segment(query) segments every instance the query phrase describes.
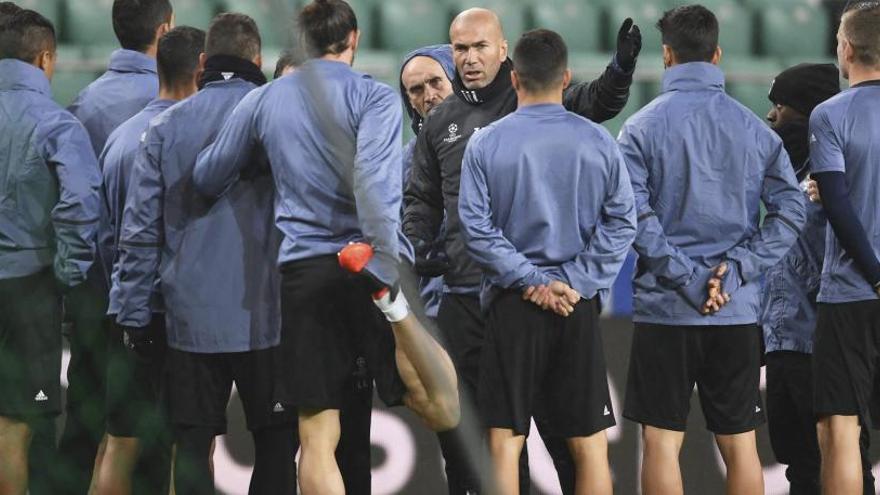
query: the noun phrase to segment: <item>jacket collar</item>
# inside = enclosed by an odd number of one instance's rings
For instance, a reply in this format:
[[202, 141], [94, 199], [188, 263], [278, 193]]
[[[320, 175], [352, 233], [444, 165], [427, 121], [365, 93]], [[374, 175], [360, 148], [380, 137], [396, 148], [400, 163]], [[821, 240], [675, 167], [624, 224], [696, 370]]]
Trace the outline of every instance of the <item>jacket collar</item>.
[[9, 90], [30, 90], [41, 94], [47, 97], [51, 97], [51, 93], [50, 82], [43, 71], [36, 67], [28, 63], [15, 59], [2, 59], [0, 62], [0, 89]]
[[688, 91], [707, 90], [724, 91], [724, 75], [721, 69], [714, 64], [703, 62], [694, 62], [676, 65], [667, 69], [663, 75], [662, 86], [662, 92], [675, 91]]
[[558, 115], [567, 113], [567, 111], [563, 105], [551, 103], [541, 103], [539, 104], [535, 104], [519, 107], [515, 112], [519, 114], [539, 116]]
[[117, 49], [111, 54], [108, 69], [115, 72], [130, 73], [149, 73], [153, 74], [157, 73], [157, 64], [156, 60], [140, 52], [126, 49]]

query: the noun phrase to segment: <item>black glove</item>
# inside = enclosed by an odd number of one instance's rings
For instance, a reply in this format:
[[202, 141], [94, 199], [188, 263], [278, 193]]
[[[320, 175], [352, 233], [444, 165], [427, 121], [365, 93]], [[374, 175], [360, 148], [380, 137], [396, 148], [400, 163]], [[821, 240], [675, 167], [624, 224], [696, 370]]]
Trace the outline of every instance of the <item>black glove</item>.
[[419, 276], [432, 278], [444, 275], [450, 268], [448, 260], [441, 258], [436, 257], [428, 259], [418, 258], [416, 259], [414, 269]]
[[134, 352], [141, 357], [145, 358], [149, 358], [154, 355], [156, 348], [156, 344], [154, 340], [154, 336], [149, 327], [132, 327], [119, 325], [123, 332], [123, 341], [125, 346], [130, 350]]
[[617, 37], [617, 45], [616, 60], [619, 67], [624, 71], [628, 73], [634, 70], [638, 56], [642, 46], [642, 39], [639, 27], [633, 23], [632, 18], [626, 18], [622, 24]]

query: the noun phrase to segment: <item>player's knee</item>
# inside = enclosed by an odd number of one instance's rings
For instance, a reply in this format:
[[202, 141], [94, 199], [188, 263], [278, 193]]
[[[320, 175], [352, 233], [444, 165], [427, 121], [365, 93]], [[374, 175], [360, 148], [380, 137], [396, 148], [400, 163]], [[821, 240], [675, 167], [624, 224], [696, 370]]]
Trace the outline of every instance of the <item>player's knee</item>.
[[607, 436], [604, 430], [591, 435], [583, 437], [575, 437], [568, 439], [568, 446], [573, 459], [578, 463], [591, 462], [604, 459], [607, 461]]
[[820, 447], [824, 452], [837, 446], [850, 445], [857, 446], [859, 441], [860, 429], [859, 421], [857, 416], [849, 416], [833, 415], [820, 418], [817, 423], [817, 434]]
[[673, 454], [677, 456], [682, 444], [684, 433], [678, 431], [668, 430], [647, 425], [645, 425], [642, 432], [645, 448], [646, 450], [657, 451], [661, 451], [669, 454]]
[[32, 430], [26, 422], [13, 418], [0, 416], [0, 443], [4, 444], [8, 447], [20, 448], [28, 443], [32, 434]]

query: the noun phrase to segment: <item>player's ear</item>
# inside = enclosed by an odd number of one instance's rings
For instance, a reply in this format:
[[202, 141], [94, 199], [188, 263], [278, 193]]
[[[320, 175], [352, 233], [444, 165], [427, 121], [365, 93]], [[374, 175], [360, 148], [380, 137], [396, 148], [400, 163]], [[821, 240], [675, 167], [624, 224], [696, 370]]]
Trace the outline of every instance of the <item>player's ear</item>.
[[361, 31], [358, 29], [351, 32], [348, 40], [348, 44], [352, 51], [357, 51], [361, 34]]
[[563, 75], [562, 85], [563, 89], [564, 89], [568, 88], [571, 82], [572, 76], [572, 74], [571, 70], [567, 68], [564, 72]]
[[511, 80], [512, 86], [516, 92], [520, 90], [520, 85], [517, 74], [516, 70], [512, 70], [510, 73]]
[[503, 61], [507, 59], [508, 57], [508, 43], [506, 39], [502, 39], [500, 46], [500, 50], [501, 60]]
[[663, 43], [662, 48], [663, 52], [662, 55], [664, 66], [664, 68], [668, 68], [675, 64], [675, 59], [674, 54], [671, 48], [667, 45]]
[[723, 51], [722, 50], [720, 46], [717, 46], [711, 60], [711, 63], [715, 65], [719, 65], [722, 58]]

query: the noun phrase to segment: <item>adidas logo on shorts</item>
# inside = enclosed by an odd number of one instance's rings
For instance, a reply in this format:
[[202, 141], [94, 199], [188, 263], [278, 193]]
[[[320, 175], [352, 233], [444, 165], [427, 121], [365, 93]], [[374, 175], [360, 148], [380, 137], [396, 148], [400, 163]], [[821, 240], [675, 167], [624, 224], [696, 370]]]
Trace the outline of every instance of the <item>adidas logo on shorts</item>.
[[755, 409], [755, 413], [760, 413], [762, 411], [760, 407], [761, 406], [756, 405]]
[[44, 390], [40, 390], [34, 397], [34, 401], [39, 402], [46, 401], [48, 400], [48, 396], [42, 391]]
[[611, 415], [611, 413], [609, 407], [606, 405], [604, 408], [603, 416], [607, 416]]
[[276, 403], [273, 408], [273, 412], [278, 413], [283, 412], [286, 410], [280, 402], [276, 402]]

